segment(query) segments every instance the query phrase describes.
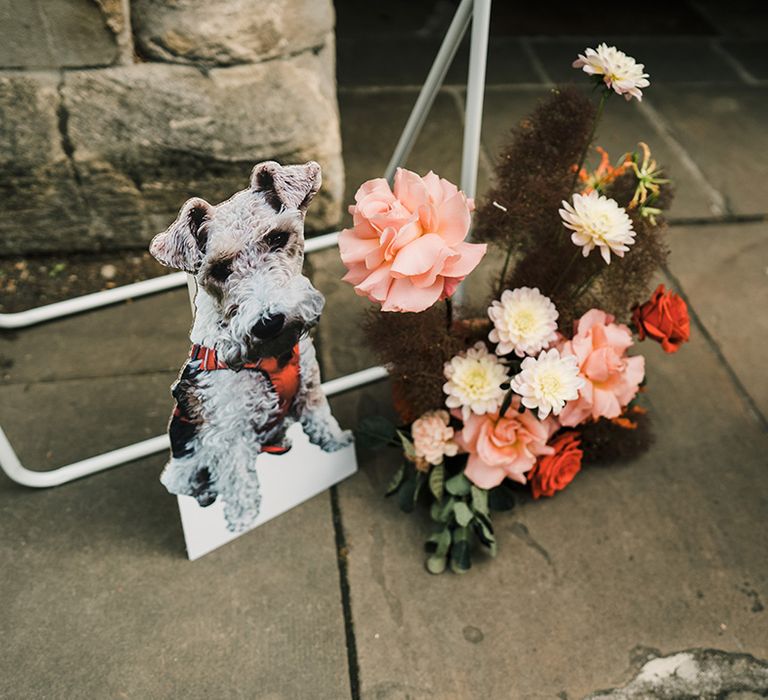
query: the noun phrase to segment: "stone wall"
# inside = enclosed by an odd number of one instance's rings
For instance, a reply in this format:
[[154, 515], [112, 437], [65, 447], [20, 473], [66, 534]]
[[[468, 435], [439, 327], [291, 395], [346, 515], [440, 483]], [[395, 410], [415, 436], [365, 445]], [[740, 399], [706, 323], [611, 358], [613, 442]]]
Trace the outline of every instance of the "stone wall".
[[334, 14], [331, 0], [129, 0], [46, 0], [6, 0], [0, 6], [0, 136], [0, 254], [52, 251], [88, 251], [146, 246], [152, 235], [167, 226], [187, 197], [200, 196], [214, 203], [245, 187], [253, 163], [273, 158], [285, 163], [316, 159], [323, 167], [324, 187], [309, 211], [308, 230], [327, 230], [339, 221], [344, 178], [335, 88]]

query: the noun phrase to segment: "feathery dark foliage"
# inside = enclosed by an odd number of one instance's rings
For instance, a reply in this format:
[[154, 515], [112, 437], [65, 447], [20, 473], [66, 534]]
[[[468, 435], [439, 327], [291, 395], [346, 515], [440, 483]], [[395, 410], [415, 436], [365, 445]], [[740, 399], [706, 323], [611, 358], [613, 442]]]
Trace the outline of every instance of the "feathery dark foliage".
[[[623, 259], [613, 255], [611, 264], [607, 266], [595, 249], [586, 259], [574, 245], [559, 216], [562, 200], [570, 200], [575, 185], [574, 168], [590, 135], [596, 107], [583, 93], [569, 87], [554, 91], [513, 133], [512, 143], [502, 152], [495, 174], [495, 184], [475, 216], [475, 240], [487, 242], [503, 249], [511, 260], [495, 292], [525, 286], [538, 288], [553, 301], [559, 312], [559, 329], [567, 335], [571, 334], [574, 321], [591, 308], [602, 308], [623, 321], [628, 320], [632, 306], [648, 296], [654, 272], [665, 262], [668, 252], [663, 238], [664, 222], [653, 224], [635, 209], [628, 211], [637, 234], [635, 243]], [[638, 182], [633, 172], [629, 171], [612, 182], [606, 194], [627, 209]], [[671, 202], [671, 192], [667, 186], [652, 205], [663, 210]]]
[[410, 422], [426, 411], [444, 407], [445, 395], [442, 389], [444, 383], [443, 364], [477, 340], [487, 337], [490, 323], [454, 322], [450, 332], [447, 327], [445, 305], [439, 304], [421, 313], [393, 313], [371, 312], [365, 320], [365, 330], [368, 342], [378, 355], [381, 362], [391, 366], [396, 408], [403, 422]]
[[637, 426], [631, 430], [606, 419], [586, 423], [578, 428], [581, 434], [584, 464], [606, 466], [629, 461], [636, 458], [647, 450], [653, 442], [653, 435], [651, 427], [650, 415], [646, 413], [635, 413], [629, 417]]

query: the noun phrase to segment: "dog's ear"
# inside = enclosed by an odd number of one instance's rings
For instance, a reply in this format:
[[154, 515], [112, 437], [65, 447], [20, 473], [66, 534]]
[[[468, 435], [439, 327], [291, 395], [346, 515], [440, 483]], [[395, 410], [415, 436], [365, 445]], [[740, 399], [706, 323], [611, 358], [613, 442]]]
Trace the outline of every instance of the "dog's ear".
[[207, 224], [210, 219], [213, 207], [204, 200], [199, 198], [192, 198], [183, 205], [176, 220], [167, 230], [155, 236], [150, 245], [150, 253], [165, 266], [182, 270], [192, 273], [196, 272], [200, 265], [205, 250], [207, 239]]
[[254, 166], [251, 178], [251, 186], [254, 191], [263, 193], [268, 203], [277, 211], [284, 209], [297, 209], [303, 213], [321, 186], [321, 168], [316, 162], [310, 161], [302, 165], [283, 166], [274, 161], [267, 161]]

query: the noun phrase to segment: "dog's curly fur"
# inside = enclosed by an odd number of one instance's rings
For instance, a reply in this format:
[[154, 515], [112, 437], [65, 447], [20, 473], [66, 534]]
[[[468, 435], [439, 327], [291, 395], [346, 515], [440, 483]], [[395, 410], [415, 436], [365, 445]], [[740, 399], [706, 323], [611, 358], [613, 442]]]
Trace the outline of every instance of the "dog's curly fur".
[[[227, 525], [232, 532], [248, 529], [258, 516], [261, 499], [255, 461], [265, 445], [289, 446], [285, 433], [290, 424], [299, 420], [310, 441], [328, 452], [337, 450], [351, 443], [351, 434], [339, 428], [321, 388], [319, 369], [309, 331], [318, 322], [325, 299], [301, 273], [304, 251], [303, 225], [306, 208], [321, 184], [320, 167], [314, 162], [286, 167], [270, 161], [255, 166], [249, 188], [214, 206], [196, 197], [185, 203], [173, 225], [153, 239], [149, 250], [162, 264], [194, 274], [197, 284], [195, 321], [190, 336], [193, 343], [212, 349], [228, 368], [209, 372], [201, 369], [199, 361], [187, 361], [172, 391], [178, 407], [170, 425], [172, 455], [160, 479], [171, 493], [195, 497], [202, 507], [222, 498]], [[300, 355], [300, 387], [286, 416], [282, 417], [276, 388], [262, 372], [243, 368], [264, 358], [286, 356], [298, 342]]]

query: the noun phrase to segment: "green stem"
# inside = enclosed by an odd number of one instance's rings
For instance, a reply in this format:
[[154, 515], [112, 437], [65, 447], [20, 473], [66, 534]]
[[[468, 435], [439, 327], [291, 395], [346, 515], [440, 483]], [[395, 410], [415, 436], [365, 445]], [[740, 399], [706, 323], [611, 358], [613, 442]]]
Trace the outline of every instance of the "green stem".
[[578, 162], [576, 168], [570, 190], [574, 193], [578, 180], [579, 174], [583, 166], [590, 146], [594, 138], [597, 128], [602, 116], [606, 102], [611, 93], [609, 89], [603, 89], [600, 101], [598, 105], [596, 113], [589, 136], [585, 142]]
[[576, 300], [586, 292], [600, 273], [601, 269], [597, 271], [593, 272], [591, 276], [577, 289], [572, 298], [572, 302]]
[[511, 260], [512, 247], [511, 244], [508, 248], [500, 276], [499, 281], [496, 297], [500, 297], [504, 290], [504, 286], [507, 272], [510, 260]]
[[550, 298], [558, 291], [562, 283], [578, 258], [581, 254], [581, 248], [577, 248], [576, 251], [570, 260], [561, 273], [559, 278], [550, 294]]

